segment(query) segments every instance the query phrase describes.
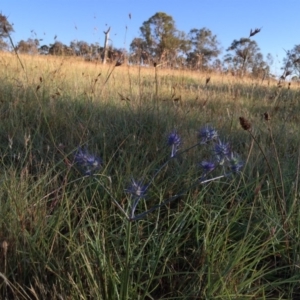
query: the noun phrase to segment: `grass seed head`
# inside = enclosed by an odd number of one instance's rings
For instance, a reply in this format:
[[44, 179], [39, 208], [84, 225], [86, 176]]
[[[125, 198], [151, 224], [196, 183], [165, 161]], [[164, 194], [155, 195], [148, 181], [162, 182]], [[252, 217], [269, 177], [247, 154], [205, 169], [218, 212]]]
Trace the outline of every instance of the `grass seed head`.
[[247, 119], [243, 117], [239, 117], [240, 124], [243, 129], [249, 131], [251, 130], [251, 124]]
[[251, 28], [250, 32], [250, 36], [248, 37], [251, 37], [255, 35], [260, 32], [262, 28], [255, 28], [253, 31]]
[[266, 112], [262, 115], [264, 115], [264, 119], [265, 121], [269, 121], [271, 119], [269, 114], [270, 113]]

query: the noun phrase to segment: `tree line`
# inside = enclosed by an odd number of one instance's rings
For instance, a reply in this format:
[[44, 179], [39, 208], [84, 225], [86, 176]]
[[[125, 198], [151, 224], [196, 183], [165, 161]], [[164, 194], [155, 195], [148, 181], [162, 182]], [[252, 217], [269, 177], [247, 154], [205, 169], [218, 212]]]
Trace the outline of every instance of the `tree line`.
[[[54, 38], [54, 43], [47, 45], [40, 45], [42, 40], [30, 38], [26, 40], [22, 40], [17, 43], [14, 50], [20, 53], [51, 55], [80, 56], [90, 61], [97, 60], [103, 60], [105, 49], [107, 56], [107, 60], [111, 62], [117, 62], [121, 63], [125, 62], [135, 65], [159, 65], [171, 68], [188, 68], [194, 70], [209, 71], [230, 72], [234, 75], [242, 76], [246, 74], [256, 77], [266, 78], [271, 76], [270, 70], [273, 60], [271, 53], [264, 57], [257, 43], [253, 37], [260, 32], [259, 28], [250, 31], [249, 36], [233, 40], [231, 44], [226, 50], [226, 54], [220, 58], [222, 51], [218, 38], [211, 30], [205, 27], [201, 28], [192, 28], [188, 33], [178, 30], [173, 17], [163, 12], [157, 12], [141, 25], [140, 30], [140, 36], [135, 38], [131, 41], [129, 51], [108, 46], [106, 49], [97, 43], [88, 43], [84, 41], [71, 41], [69, 45], [66, 45]], [[283, 61], [282, 71], [283, 69], [282, 80], [291, 75], [300, 76], [300, 44], [294, 46], [294, 48], [286, 52], [286, 56]], [[11, 50], [7, 39], [14, 30], [12, 25], [3, 14], [0, 14], [0, 50]]]

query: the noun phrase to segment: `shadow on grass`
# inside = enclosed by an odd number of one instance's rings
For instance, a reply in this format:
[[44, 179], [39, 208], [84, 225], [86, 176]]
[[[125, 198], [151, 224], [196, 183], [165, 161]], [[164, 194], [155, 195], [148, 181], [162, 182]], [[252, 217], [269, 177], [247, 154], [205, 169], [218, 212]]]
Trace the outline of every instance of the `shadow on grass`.
[[[215, 119], [221, 131], [239, 153], [246, 157], [251, 141], [244, 131], [238, 130], [238, 118], [220, 119], [220, 111], [210, 119], [208, 111], [220, 106], [221, 102], [212, 103], [207, 109], [190, 109], [187, 104], [175, 105], [171, 102], [143, 102], [142, 106], [134, 102], [109, 100], [91, 102], [83, 96], [75, 99], [65, 96], [53, 98], [30, 89], [17, 92], [14, 87], [6, 86], [0, 93], [0, 144], [2, 164], [0, 192], [2, 201], [0, 213], [2, 246], [0, 270], [3, 275], [0, 290], [4, 298], [27, 299], [37, 298], [48, 299], [119, 299], [122, 286], [124, 269], [129, 268], [129, 282], [128, 293], [131, 299], [235, 299], [246, 297], [273, 299], [292, 297], [297, 290], [299, 272], [295, 265], [298, 259], [299, 213], [295, 210], [294, 195], [287, 194], [291, 210], [286, 228], [281, 222], [280, 215], [272, 200], [275, 194], [266, 181], [255, 195], [255, 189], [265, 172], [258, 150], [251, 156], [246, 172], [239, 178], [197, 187], [189, 191], [176, 202], [160, 209], [141, 220], [132, 223], [130, 233], [127, 221], [112, 204], [111, 197], [116, 198], [125, 211], [130, 205], [130, 199], [123, 191], [131, 176], [148, 179], [171, 153], [166, 144], [168, 134], [175, 128], [185, 138], [183, 148], [197, 142], [196, 131], [209, 121], [213, 124]], [[177, 193], [199, 176], [196, 165], [205, 153], [202, 149], [187, 154], [168, 166], [157, 179], [150, 193], [151, 198], [158, 202]], [[103, 158], [103, 168], [97, 176], [106, 189], [91, 178], [82, 177], [73, 165], [73, 153], [80, 145]], [[288, 152], [281, 146], [279, 154], [296, 162], [295, 151]], [[270, 145], [267, 132], [262, 131], [258, 138], [267, 149]], [[156, 202], [142, 201], [140, 210], [149, 208]], [[126, 265], [126, 252], [129, 251], [130, 263]], [[238, 109], [234, 113], [244, 112]]]

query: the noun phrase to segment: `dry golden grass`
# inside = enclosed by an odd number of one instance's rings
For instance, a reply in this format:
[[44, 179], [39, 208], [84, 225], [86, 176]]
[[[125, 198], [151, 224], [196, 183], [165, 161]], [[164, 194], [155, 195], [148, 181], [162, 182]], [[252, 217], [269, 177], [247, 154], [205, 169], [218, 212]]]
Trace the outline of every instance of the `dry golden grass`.
[[[87, 62], [77, 57], [61, 57], [34, 55], [19, 55], [26, 72], [22, 68], [15, 54], [7, 53], [0, 53], [0, 78], [4, 78], [14, 86], [16, 95], [23, 89], [30, 89], [35, 93], [37, 98], [49, 99], [53, 102], [57, 99], [80, 99], [87, 101], [115, 104], [119, 106], [130, 104], [131, 109], [135, 109], [143, 103], [149, 103], [160, 101], [176, 108], [177, 116], [186, 121], [200, 113], [205, 112], [208, 121], [215, 115], [221, 117], [215, 120], [226, 119], [237, 120], [241, 116], [262, 119], [262, 115], [267, 111], [272, 116], [278, 113], [282, 117], [294, 120], [298, 119], [298, 109], [295, 105], [299, 86], [293, 83], [281, 82], [281, 88], [276, 80], [264, 80], [247, 77], [240, 78], [230, 74], [204, 73], [187, 70], [174, 70], [159, 68], [122, 65], [117, 67], [109, 64], [103, 65], [98, 62]], [[218, 122], [219, 127], [224, 124]]]
[[[75, 75], [81, 75], [85, 78], [89, 77], [92, 78], [101, 73], [102, 81], [106, 80], [104, 76], [108, 74], [114, 66], [109, 64], [103, 65], [99, 62], [87, 62], [78, 57], [64, 57], [20, 54], [20, 57], [31, 80], [34, 81], [35, 78], [45, 74], [49, 74], [52, 72], [60, 72], [61, 75], [65, 75], [69, 80]], [[200, 86], [205, 86], [207, 78], [210, 78], [208, 85], [226, 84], [229, 85], [238, 84], [268, 86], [276, 86], [278, 81], [272, 79], [264, 80], [251, 78], [246, 76], [242, 78], [237, 76], [233, 76], [231, 73], [225, 74], [209, 72], [204, 72], [187, 70], [167, 69], [157, 67], [158, 76], [167, 80], [178, 83], [184, 83], [186, 78], [193, 80]], [[154, 67], [127, 66], [124, 65], [117, 67], [114, 73], [115, 79], [123, 78], [122, 83], [128, 84], [129, 82], [126, 77], [129, 75], [133, 77], [154, 77], [155, 71]], [[16, 72], [15, 77], [20, 79], [24, 77], [23, 71], [19, 63], [14, 54], [10, 53], [0, 52], [0, 64], [4, 67], [2, 71], [8, 68]]]
[[[17, 89], [30, 88], [39, 94], [47, 92], [52, 100], [60, 97], [77, 98], [94, 101], [122, 104], [130, 101], [132, 109], [143, 102], [163, 101], [180, 108], [184, 115], [188, 109], [196, 111], [208, 107], [223, 114], [225, 108], [227, 114], [248, 114], [249, 107], [265, 107], [273, 116], [273, 110], [277, 110], [288, 99], [295, 99], [296, 94], [291, 91], [298, 92], [299, 86], [294, 83], [282, 82], [278, 86], [278, 81], [271, 79], [264, 80], [247, 77], [242, 78], [228, 74], [198, 72], [189, 70], [179, 70], [125, 65], [117, 66], [108, 64], [104, 65], [99, 62], [87, 62], [77, 57], [61, 57], [34, 55], [19, 55], [26, 71], [22, 68], [15, 54], [7, 53], [0, 53], [0, 77], [13, 84]], [[220, 105], [224, 106], [220, 111]]]

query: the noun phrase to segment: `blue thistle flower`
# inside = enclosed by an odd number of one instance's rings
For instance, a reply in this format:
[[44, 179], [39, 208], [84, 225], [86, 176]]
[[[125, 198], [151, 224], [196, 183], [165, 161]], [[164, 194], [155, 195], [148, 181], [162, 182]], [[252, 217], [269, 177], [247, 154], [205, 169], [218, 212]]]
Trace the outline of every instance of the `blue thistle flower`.
[[230, 156], [231, 152], [229, 143], [222, 142], [221, 140], [218, 140], [214, 147], [214, 152], [216, 156], [217, 161], [222, 165], [224, 163], [225, 159], [230, 159]]
[[244, 165], [244, 164], [240, 159], [240, 158], [232, 153], [229, 161], [231, 170], [233, 174], [240, 172], [240, 171]]
[[125, 191], [130, 194], [134, 197], [139, 198], [139, 199], [144, 197], [146, 194], [147, 187], [143, 185], [142, 181], [137, 181], [132, 178], [131, 180], [131, 184], [130, 185]]
[[132, 220], [134, 217], [136, 208], [141, 198], [144, 198], [146, 194], [147, 186], [144, 186], [142, 182], [143, 181], [137, 181], [132, 178], [130, 186], [126, 189], [124, 190], [128, 193], [133, 197], [134, 201], [132, 205], [130, 217]]
[[206, 161], [202, 161], [200, 164], [203, 169], [204, 169], [205, 173], [207, 173], [215, 169], [215, 164], [212, 162]]
[[206, 126], [200, 129], [198, 133], [198, 136], [201, 140], [201, 144], [205, 144], [211, 141], [216, 139], [218, 137], [218, 133], [217, 132], [214, 128], [207, 125]]
[[101, 168], [101, 164], [102, 162], [100, 158], [94, 155], [89, 153], [87, 149], [83, 149], [79, 147], [74, 156], [74, 161], [75, 163], [82, 172], [83, 174], [87, 176], [92, 175]]
[[169, 135], [168, 140], [168, 145], [172, 147], [171, 153], [171, 157], [173, 157], [175, 156], [177, 151], [178, 151], [179, 146], [181, 143], [181, 139], [179, 135], [178, 135], [176, 131], [174, 131]]

